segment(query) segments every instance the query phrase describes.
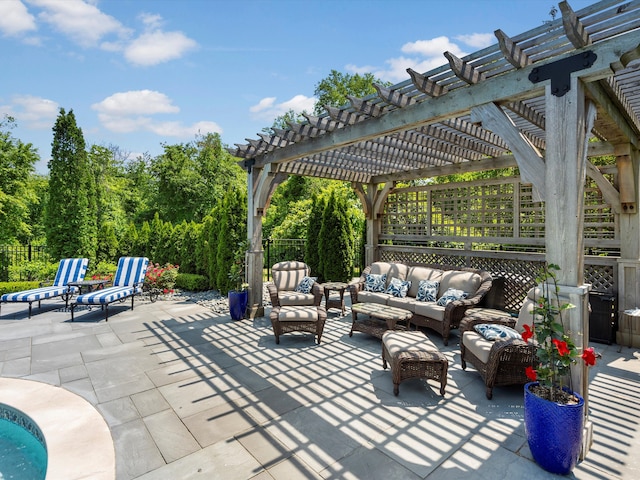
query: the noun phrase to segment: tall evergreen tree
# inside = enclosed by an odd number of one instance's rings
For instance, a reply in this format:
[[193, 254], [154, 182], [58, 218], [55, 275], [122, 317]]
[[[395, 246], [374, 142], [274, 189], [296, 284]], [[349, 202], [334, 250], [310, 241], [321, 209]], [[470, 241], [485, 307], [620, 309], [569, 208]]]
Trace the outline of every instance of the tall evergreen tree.
[[347, 214], [347, 202], [333, 191], [327, 202], [323, 215], [319, 243], [320, 260], [323, 281], [340, 281], [345, 282], [351, 279], [353, 268], [353, 246], [354, 242], [352, 226]]
[[321, 275], [320, 254], [319, 246], [320, 232], [322, 224], [323, 213], [326, 206], [326, 202], [323, 197], [315, 195], [312, 198], [312, 204], [307, 227], [306, 243], [305, 248], [305, 262], [310, 268], [312, 275]]
[[68, 113], [61, 109], [53, 129], [52, 158], [48, 164], [50, 174], [49, 193], [45, 218], [45, 230], [50, 254], [55, 258], [86, 256], [95, 260], [97, 237], [95, 187], [93, 178], [91, 174], [82, 130], [78, 126], [72, 109]]
[[239, 247], [247, 238], [247, 226], [246, 222], [247, 214], [247, 198], [244, 190], [238, 191], [229, 191], [225, 196], [222, 205], [222, 210], [220, 218], [220, 226], [218, 238], [216, 265], [217, 270], [216, 275], [216, 288], [223, 294], [234, 288], [234, 283], [230, 280], [228, 275], [235, 260], [234, 257]]

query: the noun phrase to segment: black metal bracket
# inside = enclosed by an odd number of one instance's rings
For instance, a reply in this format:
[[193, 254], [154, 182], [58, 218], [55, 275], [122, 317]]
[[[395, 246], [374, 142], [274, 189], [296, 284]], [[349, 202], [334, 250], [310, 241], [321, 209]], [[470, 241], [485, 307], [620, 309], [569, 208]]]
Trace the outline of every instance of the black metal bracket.
[[256, 161], [255, 158], [250, 158], [252, 159], [247, 159], [243, 161], [243, 165], [246, 170], [247, 170], [248, 174], [251, 174], [252, 172], [252, 168], [254, 165]]
[[570, 90], [570, 77], [571, 73], [591, 67], [597, 58], [597, 55], [591, 51], [585, 51], [585, 52], [535, 68], [533, 69], [528, 78], [533, 83], [537, 83], [546, 80], [551, 80], [551, 94], [560, 98]]

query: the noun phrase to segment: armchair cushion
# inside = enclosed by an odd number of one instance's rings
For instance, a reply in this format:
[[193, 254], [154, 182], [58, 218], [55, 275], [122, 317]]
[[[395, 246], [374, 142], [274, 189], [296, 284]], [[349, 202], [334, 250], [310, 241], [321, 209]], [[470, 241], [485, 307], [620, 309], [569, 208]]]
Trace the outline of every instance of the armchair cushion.
[[305, 276], [295, 289], [295, 292], [306, 294], [307, 294], [311, 293], [313, 285], [317, 279], [317, 277], [313, 277]]
[[308, 266], [305, 263], [297, 261], [286, 261], [275, 264], [272, 268], [272, 275], [273, 281], [278, 291], [295, 291], [296, 287], [301, 283], [305, 276], [309, 276], [310, 270]]
[[494, 324], [478, 324], [480, 325], [475, 325], [474, 329], [487, 340], [493, 341], [496, 340], [502, 340], [511, 338], [522, 339], [522, 336], [514, 329], [507, 326]]

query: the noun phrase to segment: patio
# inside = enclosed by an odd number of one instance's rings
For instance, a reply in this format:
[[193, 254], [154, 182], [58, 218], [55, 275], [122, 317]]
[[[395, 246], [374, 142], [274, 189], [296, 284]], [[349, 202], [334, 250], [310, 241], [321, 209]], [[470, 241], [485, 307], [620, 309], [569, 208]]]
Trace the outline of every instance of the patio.
[[[382, 370], [380, 340], [359, 332], [350, 337], [350, 306], [345, 317], [330, 309], [321, 345], [315, 345], [310, 334], [287, 334], [276, 346], [268, 317], [236, 322], [183, 298], [152, 303], [138, 298], [134, 310], [115, 304], [107, 323], [99, 309], [79, 311], [74, 324], [60, 302], [45, 302], [29, 320], [24, 305], [3, 305], [0, 321], [0, 377], [28, 379], [59, 386], [82, 397], [98, 409], [110, 428], [116, 455], [116, 479], [214, 478], [245, 479], [338, 478], [342, 479], [423, 478], [550, 478], [531, 460], [524, 435], [521, 387], [495, 389], [493, 401], [486, 400], [483, 382], [471, 367], [462, 372], [455, 336], [446, 348], [437, 334], [429, 336], [450, 360], [448, 389], [443, 399], [435, 382], [408, 381], [401, 384], [399, 397], [394, 397], [390, 372]], [[594, 344], [603, 357], [591, 371], [590, 409], [595, 428], [595, 442], [586, 460], [573, 473], [580, 479], [639, 478], [640, 464], [636, 453], [640, 445], [640, 417], [636, 408], [640, 398], [640, 353], [633, 348]], [[84, 456], [99, 456], [102, 452], [88, 445], [77, 445]], [[12, 403], [2, 395], [0, 402]]]

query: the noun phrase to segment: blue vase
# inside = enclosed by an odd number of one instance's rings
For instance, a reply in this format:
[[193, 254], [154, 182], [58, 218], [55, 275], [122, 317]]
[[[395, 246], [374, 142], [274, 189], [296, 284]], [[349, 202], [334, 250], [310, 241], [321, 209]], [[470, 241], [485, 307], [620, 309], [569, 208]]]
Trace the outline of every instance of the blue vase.
[[231, 318], [234, 320], [239, 320], [244, 319], [248, 301], [248, 290], [237, 291], [231, 290], [228, 294], [229, 305]]
[[526, 434], [530, 450], [535, 461], [544, 469], [554, 474], [567, 475], [574, 469], [580, 454], [582, 443], [584, 400], [579, 394], [573, 393], [579, 401], [576, 405], [563, 405], [541, 398], [530, 392], [529, 385], [538, 385], [538, 382], [529, 382], [524, 387], [524, 410]]

